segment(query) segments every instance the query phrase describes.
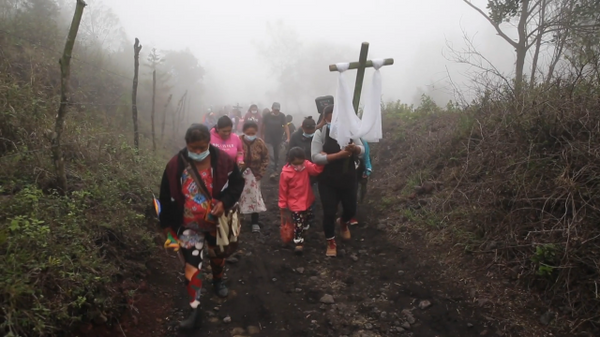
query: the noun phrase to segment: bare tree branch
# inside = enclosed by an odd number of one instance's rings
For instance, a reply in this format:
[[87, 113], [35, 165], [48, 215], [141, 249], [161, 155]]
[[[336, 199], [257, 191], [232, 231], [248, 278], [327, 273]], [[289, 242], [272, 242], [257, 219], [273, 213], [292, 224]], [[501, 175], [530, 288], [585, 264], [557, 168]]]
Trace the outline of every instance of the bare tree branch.
[[490, 24], [494, 27], [498, 34], [499, 35], [515, 48], [519, 47], [517, 42], [516, 42], [503, 32], [499, 25], [493, 20], [484, 12], [479, 8], [471, 3], [471, 2], [467, 0], [463, 0], [466, 4], [475, 10], [479, 13], [486, 19], [490, 22]]

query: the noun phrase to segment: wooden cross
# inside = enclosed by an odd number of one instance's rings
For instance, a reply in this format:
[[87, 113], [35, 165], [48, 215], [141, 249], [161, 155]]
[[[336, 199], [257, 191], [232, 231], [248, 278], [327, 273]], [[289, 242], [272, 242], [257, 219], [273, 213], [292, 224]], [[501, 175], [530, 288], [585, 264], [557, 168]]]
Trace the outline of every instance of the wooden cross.
[[232, 108], [240, 110], [240, 109], [243, 107], [238, 104], [240, 103], [236, 103], [236, 106], [233, 106]]
[[[357, 69], [357, 74], [354, 91], [353, 100], [353, 106], [356, 114], [358, 111], [360, 100], [365, 71], [365, 69], [369, 67], [373, 67], [373, 63], [372, 60], [367, 60], [369, 44], [368, 42], [363, 42], [361, 47], [360, 54], [358, 62], [351, 62], [348, 69]], [[389, 58], [384, 60], [383, 66], [394, 65], [394, 58]], [[329, 65], [329, 70], [333, 72], [334, 71], [338, 71], [337, 67], [334, 63], [333, 65]]]

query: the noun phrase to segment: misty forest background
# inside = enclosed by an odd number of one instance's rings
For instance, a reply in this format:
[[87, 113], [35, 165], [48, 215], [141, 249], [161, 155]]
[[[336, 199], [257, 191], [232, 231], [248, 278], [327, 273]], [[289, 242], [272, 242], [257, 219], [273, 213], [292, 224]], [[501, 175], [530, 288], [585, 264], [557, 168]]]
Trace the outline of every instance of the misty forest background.
[[[457, 1], [457, 6], [472, 6], [514, 50], [514, 71], [506, 74], [490, 63], [467, 36], [463, 47], [447, 46], [444, 52], [452, 62], [465, 64], [471, 84], [462, 87], [449, 80], [446, 86], [455, 99], [446, 101], [423, 94], [418, 105], [384, 102], [385, 139], [373, 146], [374, 173], [370, 203], [390, 219], [397, 219], [428, 232], [432, 242], [484, 266], [492, 263], [532, 295], [538, 296], [564, 318], [553, 323], [558, 330], [569, 331], [600, 325], [600, 177], [600, 4], [593, 0], [493, 0], [485, 7], [475, 7], [467, 1]], [[150, 197], [155, 193], [167, 158], [182, 145], [182, 132], [188, 124], [200, 120], [214, 90], [202, 82], [206, 74], [201, 55], [195, 55], [189, 50], [166, 50], [142, 43], [137, 101], [140, 140], [139, 149], [133, 145], [132, 93], [134, 38], [125, 34], [115, 13], [100, 3], [85, 7], [71, 62], [69, 103], [61, 143], [67, 189], [60, 188], [51, 154], [57, 112], [60, 104], [61, 74], [58, 63], [77, 1], [55, 0], [0, 0], [0, 255], [0, 284], [1, 330], [10, 336], [53, 336], [88, 322], [101, 323], [114, 320], [126, 307], [133, 290], [117, 286], [125, 280], [145, 277], [145, 263], [156, 244]], [[357, 58], [354, 48], [301, 40], [293, 29], [279, 23], [268, 26], [269, 40], [256, 44], [256, 50], [270, 67], [277, 91], [268, 94], [300, 105], [335, 91], [335, 81], [321, 81], [329, 63]], [[438, 189], [420, 209], [406, 207], [407, 202], [429, 182]], [[154, 143], [151, 124], [153, 71], [156, 75]], [[396, 227], [390, 226], [391, 233], [400, 235]], [[271, 102], [256, 102], [267, 108]]]

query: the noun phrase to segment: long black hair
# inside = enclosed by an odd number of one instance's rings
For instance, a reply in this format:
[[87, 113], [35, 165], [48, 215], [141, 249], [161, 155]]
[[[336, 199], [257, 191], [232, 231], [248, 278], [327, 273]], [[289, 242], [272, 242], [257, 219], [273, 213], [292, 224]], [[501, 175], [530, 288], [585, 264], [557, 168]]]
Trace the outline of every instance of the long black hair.
[[219, 118], [215, 127], [217, 130], [220, 129], [228, 127], [233, 127], [233, 123], [230, 117], [227, 116], [223, 116]]
[[193, 143], [199, 141], [210, 141], [211, 138], [209, 129], [206, 125], [194, 123], [188, 128], [186, 132], [185, 137], [186, 144]]

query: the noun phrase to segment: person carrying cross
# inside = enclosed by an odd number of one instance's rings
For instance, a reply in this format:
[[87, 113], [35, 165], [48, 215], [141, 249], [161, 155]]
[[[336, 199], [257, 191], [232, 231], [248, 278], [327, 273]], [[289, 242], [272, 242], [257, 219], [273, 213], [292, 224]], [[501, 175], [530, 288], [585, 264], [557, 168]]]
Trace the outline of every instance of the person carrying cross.
[[[318, 188], [323, 209], [323, 227], [327, 244], [326, 256], [333, 257], [337, 256], [337, 247], [335, 239], [335, 228], [336, 222], [340, 227], [340, 233], [343, 240], [350, 240], [351, 236], [349, 228], [349, 221], [355, 217], [357, 206], [357, 175], [355, 161], [364, 154], [364, 148], [361, 139], [352, 139], [351, 143], [342, 149], [337, 141], [330, 137], [330, 129], [334, 105], [328, 105], [323, 112], [323, 119], [325, 123], [322, 129], [316, 131], [312, 139], [311, 150], [312, 159], [315, 164], [325, 166], [323, 172], [318, 178]], [[337, 206], [342, 203], [343, 212], [341, 218], [336, 219]]]

